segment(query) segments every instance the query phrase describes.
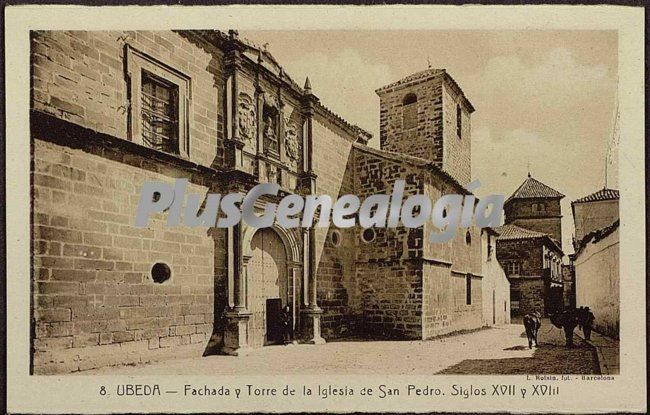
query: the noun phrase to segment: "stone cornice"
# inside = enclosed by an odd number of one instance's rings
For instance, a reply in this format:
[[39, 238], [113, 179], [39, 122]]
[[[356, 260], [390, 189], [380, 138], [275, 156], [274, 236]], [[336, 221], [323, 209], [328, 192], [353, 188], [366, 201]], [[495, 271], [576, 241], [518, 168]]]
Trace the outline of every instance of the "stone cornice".
[[37, 110], [30, 110], [30, 132], [32, 138], [38, 139], [73, 148], [89, 151], [100, 149], [114, 149], [123, 153], [138, 155], [154, 162], [158, 162], [179, 168], [191, 173], [196, 173], [204, 176], [215, 177], [219, 174], [220, 170], [202, 165], [180, 156], [162, 152], [133, 142], [122, 138], [96, 131], [60, 118], [54, 115]]

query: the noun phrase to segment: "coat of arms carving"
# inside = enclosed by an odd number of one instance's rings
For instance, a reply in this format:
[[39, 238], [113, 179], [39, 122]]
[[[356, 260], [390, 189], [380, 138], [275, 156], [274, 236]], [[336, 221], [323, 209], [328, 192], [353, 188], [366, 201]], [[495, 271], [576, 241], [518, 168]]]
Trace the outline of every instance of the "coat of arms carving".
[[246, 143], [250, 144], [255, 136], [257, 122], [256, 121], [256, 111], [251, 97], [246, 94], [242, 93], [239, 96], [238, 120], [239, 128], [239, 135]]

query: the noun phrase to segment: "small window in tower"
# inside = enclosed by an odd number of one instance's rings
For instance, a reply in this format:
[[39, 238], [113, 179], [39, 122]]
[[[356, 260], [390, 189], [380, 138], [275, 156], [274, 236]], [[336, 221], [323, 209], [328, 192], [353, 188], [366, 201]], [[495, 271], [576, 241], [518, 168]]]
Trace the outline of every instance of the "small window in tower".
[[467, 245], [471, 245], [471, 234], [469, 230], [466, 233], [465, 237], [465, 241]]
[[462, 138], [462, 110], [460, 105], [457, 105], [456, 112], [456, 129], [458, 138]]
[[404, 97], [402, 105], [402, 110], [403, 112], [402, 117], [403, 125], [403, 129], [409, 129], [417, 127], [417, 118], [418, 114], [417, 101], [417, 97], [414, 93], [409, 93]]
[[472, 303], [472, 278], [471, 274], [467, 274], [466, 277], [466, 305], [471, 305]]

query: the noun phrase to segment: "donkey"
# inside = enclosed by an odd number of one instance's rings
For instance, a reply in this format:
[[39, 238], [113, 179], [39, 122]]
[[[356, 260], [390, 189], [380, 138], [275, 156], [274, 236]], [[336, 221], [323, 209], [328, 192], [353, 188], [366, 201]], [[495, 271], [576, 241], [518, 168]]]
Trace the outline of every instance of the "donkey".
[[555, 327], [564, 329], [565, 334], [566, 346], [570, 348], [574, 346], [573, 339], [573, 334], [575, 327], [582, 323], [581, 313], [575, 309], [568, 309], [561, 312], [551, 315], [550, 316], [550, 321]]
[[538, 345], [537, 336], [539, 330], [541, 326], [541, 314], [536, 311], [532, 313], [526, 314], [523, 318], [523, 322], [528, 340], [529, 349], [532, 349], [532, 346], [533, 340], [536, 348]]

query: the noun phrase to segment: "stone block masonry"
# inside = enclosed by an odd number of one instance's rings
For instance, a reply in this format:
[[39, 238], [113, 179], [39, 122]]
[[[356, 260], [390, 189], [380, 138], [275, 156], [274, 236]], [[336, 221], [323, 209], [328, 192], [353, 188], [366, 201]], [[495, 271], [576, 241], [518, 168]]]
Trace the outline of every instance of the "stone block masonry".
[[[437, 166], [448, 173], [464, 186], [471, 181], [471, 132], [470, 115], [473, 110], [457, 88], [453, 88], [454, 83], [444, 71], [432, 69], [429, 75], [423, 75], [421, 80], [408, 82], [379, 92], [380, 98], [380, 141], [382, 150], [415, 156], [432, 162]], [[409, 123], [409, 117], [416, 117], [417, 123]], [[413, 115], [409, 111], [413, 105], [416, 110]], [[458, 126], [458, 111], [460, 111], [460, 126]]]
[[[55, 144], [34, 140], [34, 187], [33, 236], [34, 243], [33, 270], [34, 314], [34, 374], [81, 370], [111, 364], [121, 364], [145, 361], [163, 353], [149, 353], [155, 349], [167, 349], [196, 343], [195, 349], [183, 349], [191, 353], [202, 354], [206, 342], [212, 334], [214, 310], [214, 262], [215, 242], [204, 229], [166, 228], [161, 214], [151, 220], [148, 228], [138, 229], [132, 226], [139, 197], [138, 188], [144, 180], [170, 180], [163, 175]], [[155, 263], [166, 263], [171, 269], [171, 279], [162, 283], [155, 283], [150, 272]], [[192, 185], [192, 191], [203, 194], [208, 190], [202, 186]]]
[[[362, 228], [355, 229], [354, 246], [356, 265], [356, 286], [363, 300], [359, 308], [363, 331], [374, 336], [402, 337], [414, 339], [422, 338], [422, 270], [418, 260], [422, 255], [423, 243], [422, 228], [410, 229], [399, 227], [394, 229], [383, 228], [371, 229], [374, 236], [371, 240], [364, 238]], [[372, 153], [356, 147], [354, 154], [355, 180], [355, 193], [361, 198], [380, 193], [390, 194], [395, 180], [401, 179], [406, 181], [405, 196], [422, 193], [423, 185], [422, 171], [415, 166]]]
[[189, 118], [191, 141], [190, 159], [205, 166], [221, 165], [224, 155], [224, 116], [223, 105], [225, 94], [221, 61], [223, 53], [219, 49], [199, 40], [186, 32], [160, 31], [37, 31], [32, 33], [32, 93], [33, 109], [45, 112], [95, 131], [124, 139], [129, 139], [128, 126], [129, 103], [127, 78], [124, 73], [126, 44], [191, 78], [191, 109]]

